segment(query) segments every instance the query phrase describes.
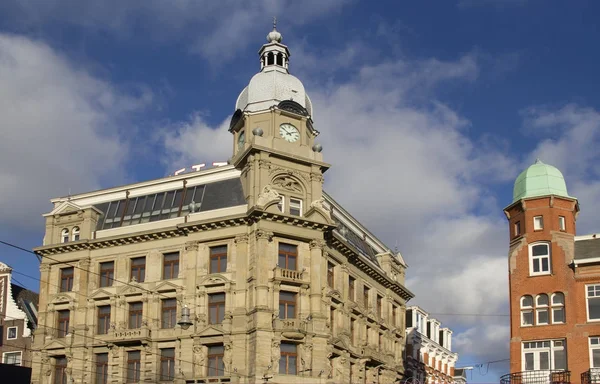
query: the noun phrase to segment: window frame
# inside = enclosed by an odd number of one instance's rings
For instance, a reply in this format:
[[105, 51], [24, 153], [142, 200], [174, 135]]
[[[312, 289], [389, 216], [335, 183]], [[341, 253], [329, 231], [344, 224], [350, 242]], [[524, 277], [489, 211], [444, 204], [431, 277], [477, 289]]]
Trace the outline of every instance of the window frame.
[[[61, 268], [60, 271], [60, 292], [72, 292], [73, 290], [74, 272], [74, 268], [75, 267], [71, 266], [69, 267]], [[66, 271], [69, 271], [70, 269], [71, 274], [67, 274]]]
[[[160, 350], [160, 354], [159, 377], [161, 382], [170, 382], [174, 381], [175, 377], [175, 348], [164, 348]], [[172, 351], [172, 356], [170, 355]]]
[[[535, 296], [535, 325], [547, 325], [551, 324], [550, 303], [550, 299], [548, 295], [544, 293], [542, 293]], [[544, 313], [546, 314], [546, 322], [540, 322], [540, 314]], [[546, 304], [540, 304], [540, 299], [543, 299], [545, 296]]]
[[[144, 307], [143, 302], [139, 301], [135, 301], [131, 302], [128, 302], [128, 329], [138, 329], [142, 328], [143, 318], [143, 311]], [[139, 310], [137, 307], [139, 304]]]
[[67, 376], [66, 371], [68, 362], [66, 356], [54, 356], [54, 363], [53, 372], [54, 370], [53, 384], [67, 384]]
[[[217, 377], [224, 376], [224, 353], [225, 349], [223, 344], [219, 344], [217, 345], [209, 345], [207, 349], [207, 364], [206, 368], [208, 377]], [[213, 362], [215, 367], [211, 366], [211, 362]], [[210, 372], [213, 368], [215, 372]], [[210, 373], [217, 373], [215, 375]]]
[[566, 217], [564, 216], [559, 216], [558, 221], [559, 226], [559, 230], [564, 232], [565, 230], [566, 232]]
[[[163, 253], [163, 280], [167, 280], [174, 279], [178, 278], [179, 273], [180, 261], [180, 251], [175, 251], [173, 252]], [[176, 256], [176, 258], [173, 257]]]
[[[599, 322], [600, 320], [600, 316], [597, 318], [590, 318], [590, 308], [589, 301], [590, 297], [594, 298], [598, 298], [599, 302], [600, 300], [600, 284], [586, 284], [585, 287], [586, 309], [586, 314], [587, 322]], [[594, 296], [590, 296], [590, 292], [589, 288], [594, 286]]]
[[353, 276], [349, 275], [348, 286], [348, 299], [354, 301], [355, 303], [356, 299], [356, 280]]
[[76, 226], [72, 228], [71, 233], [71, 239], [73, 242], [81, 240], [80, 239], [80, 228], [77, 226]]
[[[223, 245], [218, 245], [209, 247], [209, 274], [220, 273], [225, 273], [227, 270], [228, 254], [229, 248], [227, 244]], [[213, 268], [213, 261], [216, 260], [217, 267], [215, 271]], [[224, 269], [222, 264], [224, 258]]]
[[[279, 374], [292, 375], [298, 375], [298, 345], [294, 343], [286, 342], [280, 342], [280, 353]], [[293, 372], [290, 372], [290, 361], [292, 357], [295, 362], [293, 368]], [[294, 351], [284, 351], [284, 346], [288, 346], [292, 348], [293, 346]], [[281, 362], [285, 362], [285, 366], [283, 367]]]
[[[566, 323], [566, 308], [565, 297], [564, 293], [560, 292], [554, 292], [550, 297], [551, 319], [552, 324], [562, 324]], [[555, 318], [555, 311], [560, 311], [558, 310], [562, 311], [562, 315], [563, 319], [562, 321], [556, 321]], [[562, 296], [562, 303], [555, 303], [553, 298], [561, 296]]]
[[70, 232], [68, 228], [63, 228], [61, 231], [61, 243], [68, 243], [70, 239]]
[[[177, 321], [177, 311], [178, 307], [176, 298], [170, 298], [166, 299], [161, 299], [161, 329], [166, 329], [175, 328]], [[165, 321], [166, 318], [169, 321]]]
[[379, 317], [379, 318], [383, 318], [383, 298], [381, 295], [377, 294], [376, 301], [376, 311]]
[[[23, 364], [23, 352], [21, 351], [7, 351], [2, 354], [2, 363], [5, 364], [9, 365], [22, 366]], [[18, 361], [17, 359], [15, 363], [10, 363], [6, 361], [9, 356], [18, 356]]]
[[[100, 276], [99, 287], [111, 287], [114, 282], [115, 266], [115, 262], [113, 259], [112, 261], [100, 262], [99, 264]], [[112, 265], [110, 269], [104, 267], [110, 264]]]
[[533, 217], [533, 227], [534, 231], [540, 231], [544, 229], [544, 224], [543, 215], [537, 215]]
[[[293, 216], [295, 216], [302, 217], [303, 211], [303, 203], [302, 199], [293, 197], [289, 197], [289, 214]], [[294, 210], [295, 213], [297, 211], [297, 214], [291, 212]]]
[[[18, 339], [18, 326], [9, 326], [7, 327], [6, 340], [14, 340]], [[11, 330], [14, 330], [14, 337], [10, 337]]]
[[327, 263], [327, 283], [330, 288], [335, 288], [335, 265], [333, 262], [329, 261]]
[[[298, 314], [297, 307], [298, 297], [298, 293], [293, 291], [281, 290], [280, 289], [278, 301], [279, 307], [279, 319], [283, 320], [292, 319], [296, 319]], [[282, 294], [289, 294], [293, 296], [293, 300], [287, 300], [282, 298]], [[293, 311], [293, 317], [288, 316], [290, 307]], [[283, 311], [281, 310], [283, 305]]]
[[[109, 334], [110, 326], [111, 314], [112, 310], [110, 305], [103, 305], [97, 307], [97, 321], [96, 334], [101, 335]], [[100, 311], [107, 309], [108, 307], [108, 313]]]
[[141, 358], [142, 358], [140, 350], [131, 350], [127, 351], [126, 372], [126, 383], [139, 383], [141, 380]]
[[[521, 342], [521, 355], [522, 371], [535, 371], [566, 370], [566, 368], [556, 368], [556, 351], [564, 351], [565, 357], [565, 365], [569, 364], [566, 358], [567, 350], [566, 339], [545, 339], [539, 340], [525, 341]], [[548, 352], [548, 368], [544, 368], [540, 367], [541, 359], [539, 354], [544, 352]], [[533, 369], [527, 369], [526, 360], [526, 353], [533, 353]], [[538, 344], [536, 343], [548, 343], [548, 346], [526, 348], [526, 345]], [[557, 342], [563, 343], [557, 347]], [[536, 363], [538, 364], [536, 368]]]
[[521, 224], [520, 220], [514, 223], [514, 236], [516, 237], [521, 235]]
[[370, 292], [371, 288], [365, 285], [363, 285], [363, 304], [366, 310], [367, 308], [368, 310], [369, 304], [370, 299], [369, 301]]
[[[278, 256], [277, 263], [279, 268], [297, 271], [298, 269], [298, 247], [297, 245], [281, 242], [278, 245]], [[285, 262], [284, 266], [280, 265], [280, 261], [283, 256]], [[293, 259], [294, 268], [290, 268], [290, 259]], [[294, 251], [288, 250], [282, 249], [282, 248], [287, 246]]]
[[70, 319], [70, 311], [71, 310], [68, 309], [64, 310], [58, 310], [57, 313], [57, 336], [58, 338], [62, 338], [66, 337], [69, 333]]
[[[130, 281], [133, 281], [134, 275], [136, 278], [136, 282], [141, 283], [145, 282], [146, 263], [146, 259], [145, 255], [140, 257], [130, 258]], [[136, 262], [141, 262], [139, 261], [143, 260], [143, 265], [141, 264], [137, 265]], [[135, 276], [134, 274], [135, 271]]]
[[[108, 372], [109, 360], [108, 353], [96, 353], [94, 360], [95, 367], [94, 376], [94, 384], [108, 384]], [[101, 356], [106, 358], [105, 362], [104, 360], [100, 361], [99, 358]]]
[[[226, 305], [226, 292], [215, 292], [208, 294], [208, 316], [209, 324], [217, 325], [223, 323]], [[217, 300], [213, 298], [219, 297], [219, 295], [223, 297], [222, 301], [211, 301], [213, 300]], [[215, 315], [216, 317], [213, 322], [212, 309], [215, 309]]]
[[[528, 245], [529, 256], [529, 275], [533, 276], [552, 275], [552, 260], [551, 243], [547, 242], [536, 242]], [[538, 246], [545, 246], [548, 252], [544, 255], [533, 255], [533, 249]], [[535, 273], [534, 269], [535, 261], [539, 259], [539, 271]], [[548, 270], [543, 270], [543, 259], [547, 259]]]
[[[594, 357], [593, 353], [596, 349], [600, 355], [600, 336], [590, 336], [588, 338], [589, 360], [589, 364], [590, 368], [600, 368], [600, 357], [599, 355], [598, 362], [598, 366], [594, 365]], [[593, 338], [596, 342], [597, 343], [592, 344], [592, 340]]]

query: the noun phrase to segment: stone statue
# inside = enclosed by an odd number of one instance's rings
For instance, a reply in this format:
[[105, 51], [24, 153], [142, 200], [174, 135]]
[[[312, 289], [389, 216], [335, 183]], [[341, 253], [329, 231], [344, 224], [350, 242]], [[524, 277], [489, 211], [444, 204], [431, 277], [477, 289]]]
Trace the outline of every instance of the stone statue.
[[270, 202], [274, 200], [278, 200], [280, 198], [280, 194], [274, 189], [273, 189], [271, 185], [266, 185], [263, 189], [263, 190], [259, 195], [257, 201], [257, 205], [262, 206], [263, 206]]
[[274, 372], [279, 372], [279, 361], [281, 356], [280, 347], [280, 342], [278, 341], [273, 341], [272, 346], [272, 357], [271, 355], [272, 368]]
[[232, 344], [228, 343], [224, 345], [224, 355], [223, 359], [224, 367], [225, 372], [222, 374], [227, 375], [231, 372], [232, 368], [231, 366], [232, 364]]

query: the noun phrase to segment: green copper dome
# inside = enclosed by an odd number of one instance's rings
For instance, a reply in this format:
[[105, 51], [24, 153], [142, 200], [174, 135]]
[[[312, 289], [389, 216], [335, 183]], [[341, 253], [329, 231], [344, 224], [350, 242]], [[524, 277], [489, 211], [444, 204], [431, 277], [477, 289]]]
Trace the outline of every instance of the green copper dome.
[[565, 181], [561, 172], [556, 167], [542, 163], [538, 158], [535, 163], [522, 172], [517, 178], [514, 185], [513, 196], [513, 203], [521, 199], [526, 198], [539, 196], [554, 195], [565, 197], [569, 197]]

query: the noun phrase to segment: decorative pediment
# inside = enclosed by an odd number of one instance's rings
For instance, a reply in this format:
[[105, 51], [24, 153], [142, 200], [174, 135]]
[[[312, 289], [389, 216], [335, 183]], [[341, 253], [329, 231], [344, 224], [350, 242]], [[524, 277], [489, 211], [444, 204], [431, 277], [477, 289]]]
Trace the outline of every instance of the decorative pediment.
[[209, 325], [197, 334], [201, 337], [221, 336], [225, 334], [222, 328], [214, 326], [215, 325]]
[[288, 174], [284, 174], [278, 176], [274, 178], [271, 184], [276, 187], [281, 189], [295, 193], [303, 193], [303, 188], [301, 183], [294, 177]]
[[65, 201], [55, 208], [51, 213], [51, 214], [56, 215], [61, 215], [73, 213], [77, 212], [82, 210], [83, 209], [79, 206], [75, 204], [70, 201]]
[[163, 292], [176, 291], [180, 289], [182, 289], [182, 287], [173, 283], [169, 281], [164, 281], [162, 282], [156, 286], [155, 290], [158, 292]]
[[129, 296], [136, 295], [140, 295], [142, 294], [146, 291], [143, 289], [134, 282], [131, 283], [120, 288], [118, 292], [119, 295]]
[[209, 274], [211, 275], [206, 275], [202, 278], [200, 280], [198, 284], [198, 286], [208, 286], [219, 285], [223, 285], [229, 282], [229, 280], [224, 276], [220, 274]]
[[339, 302], [342, 302], [342, 296], [339, 290], [335, 289], [331, 289], [327, 292], [326, 296], [331, 298]]
[[90, 298], [91, 299], [96, 300], [109, 299], [112, 295], [113, 294], [103, 289], [99, 289], [97, 290], [89, 296]]
[[347, 350], [351, 349], [346, 336], [345, 338], [343, 334], [341, 336], [333, 338], [331, 342], [332, 345], [337, 347], [343, 350]]
[[64, 338], [62, 339], [54, 339], [48, 343], [44, 345], [43, 349], [47, 350], [58, 349], [62, 349], [67, 347], [67, 343], [65, 339]]
[[256, 203], [256, 205], [260, 207], [265, 210], [272, 206], [277, 205], [280, 201], [280, 194], [270, 185], [266, 185], [263, 190], [258, 196]]
[[74, 300], [71, 296], [67, 294], [62, 293], [57, 295], [49, 302], [53, 304], [69, 303], [73, 301]]
[[330, 225], [335, 225], [335, 223], [331, 217], [330, 212], [324, 205], [324, 199], [320, 199], [312, 202], [308, 211], [306, 212], [305, 217], [308, 219], [322, 223]]

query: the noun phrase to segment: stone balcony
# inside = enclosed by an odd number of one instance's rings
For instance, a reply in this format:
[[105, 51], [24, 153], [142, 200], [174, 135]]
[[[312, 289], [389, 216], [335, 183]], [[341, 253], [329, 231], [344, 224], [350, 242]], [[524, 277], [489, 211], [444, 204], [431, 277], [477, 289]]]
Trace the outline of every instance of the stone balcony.
[[303, 320], [299, 319], [275, 319], [273, 326], [274, 330], [277, 331], [282, 332], [282, 335], [288, 338], [293, 339], [303, 339], [307, 331], [307, 322]]
[[113, 344], [118, 345], [145, 344], [151, 340], [151, 330], [146, 327], [134, 329], [125, 329], [117, 330], [110, 332], [105, 338], [106, 341]]
[[307, 283], [304, 279], [305, 270], [300, 271], [287, 269], [278, 267], [274, 267], [274, 279], [288, 283], [294, 285], [301, 285]]

